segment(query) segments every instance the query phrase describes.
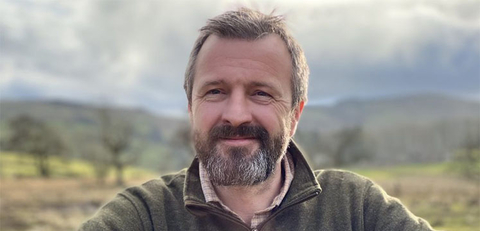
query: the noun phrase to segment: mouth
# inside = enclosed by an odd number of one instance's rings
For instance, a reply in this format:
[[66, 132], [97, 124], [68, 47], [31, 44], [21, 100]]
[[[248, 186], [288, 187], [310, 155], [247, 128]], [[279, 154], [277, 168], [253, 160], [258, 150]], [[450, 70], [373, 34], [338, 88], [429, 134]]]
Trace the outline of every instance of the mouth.
[[242, 137], [239, 136], [235, 137], [228, 137], [222, 138], [220, 139], [222, 143], [233, 146], [241, 146], [250, 144], [257, 141], [258, 140], [254, 137]]

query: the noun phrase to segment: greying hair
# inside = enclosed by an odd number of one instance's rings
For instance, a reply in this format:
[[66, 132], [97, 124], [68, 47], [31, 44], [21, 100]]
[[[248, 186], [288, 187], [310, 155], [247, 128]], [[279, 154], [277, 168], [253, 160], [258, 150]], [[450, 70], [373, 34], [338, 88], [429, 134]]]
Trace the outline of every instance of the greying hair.
[[208, 20], [206, 25], [200, 29], [200, 34], [195, 43], [189, 59], [185, 75], [184, 88], [188, 99], [188, 103], [191, 104], [196, 61], [201, 48], [208, 37], [213, 34], [223, 38], [253, 40], [259, 39], [270, 34], [275, 34], [279, 35], [286, 45], [292, 60], [292, 76], [291, 80], [292, 90], [292, 110], [302, 101], [307, 101], [307, 93], [309, 70], [303, 50], [294, 38], [289, 33], [283, 16], [266, 15], [257, 11], [245, 8], [242, 8], [236, 11], [228, 11], [218, 16]]

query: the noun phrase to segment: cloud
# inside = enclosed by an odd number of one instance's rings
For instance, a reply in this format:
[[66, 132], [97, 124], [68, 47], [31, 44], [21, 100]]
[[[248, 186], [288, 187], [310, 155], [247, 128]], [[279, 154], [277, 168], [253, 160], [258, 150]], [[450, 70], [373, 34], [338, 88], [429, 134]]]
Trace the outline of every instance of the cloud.
[[200, 0], [191, 1], [0, 1], [0, 8], [0, 77], [0, 98], [36, 97], [41, 98], [63, 98], [88, 102], [105, 101], [124, 106], [142, 106], [158, 112], [184, 113], [186, 102], [183, 90], [183, 77], [189, 54], [199, 29], [207, 19], [240, 5], [252, 6], [268, 13], [275, 9], [277, 13], [286, 14], [289, 25], [305, 50], [312, 71], [309, 98], [313, 100], [318, 100], [349, 96], [369, 96], [395, 94], [419, 91], [433, 91], [479, 95], [480, 33], [478, 22], [480, 18], [480, 1], [416, 1], [410, 0], [378, 1], [326, 1], [261, 1], [242, 1]]
[[480, 60], [480, 35], [478, 22], [480, 18], [480, 5], [478, 1], [450, 1], [446, 2], [432, 1], [353, 1], [346, 4], [326, 3], [315, 6], [306, 5], [297, 11], [303, 13], [294, 15], [294, 31], [303, 45], [312, 71], [309, 98], [316, 98], [368, 96], [434, 91], [457, 94], [474, 94], [480, 92], [480, 71], [478, 67]]

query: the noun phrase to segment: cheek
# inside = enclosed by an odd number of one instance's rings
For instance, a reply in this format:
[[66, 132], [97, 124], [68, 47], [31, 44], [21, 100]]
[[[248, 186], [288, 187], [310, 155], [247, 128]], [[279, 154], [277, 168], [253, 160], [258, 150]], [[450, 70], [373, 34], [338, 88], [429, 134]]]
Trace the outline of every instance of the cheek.
[[290, 120], [287, 120], [287, 115], [289, 115], [280, 108], [271, 106], [273, 107], [259, 107], [254, 110], [256, 120], [271, 133], [277, 133], [283, 128], [281, 127], [290, 126]]
[[212, 104], [203, 103], [193, 108], [192, 109], [192, 120], [191, 118], [192, 124], [192, 128], [195, 130], [202, 132], [202, 133], [207, 132], [214, 126], [220, 117], [221, 113], [219, 112], [221, 111], [220, 107]]

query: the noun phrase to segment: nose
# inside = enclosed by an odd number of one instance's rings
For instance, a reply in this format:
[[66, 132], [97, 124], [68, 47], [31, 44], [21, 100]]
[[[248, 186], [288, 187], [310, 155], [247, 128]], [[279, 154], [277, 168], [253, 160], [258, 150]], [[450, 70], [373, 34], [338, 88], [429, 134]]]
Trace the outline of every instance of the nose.
[[245, 93], [239, 92], [232, 92], [230, 96], [226, 106], [222, 114], [222, 118], [223, 122], [231, 125], [235, 127], [252, 122], [252, 118], [251, 109], [249, 105], [248, 99]]

